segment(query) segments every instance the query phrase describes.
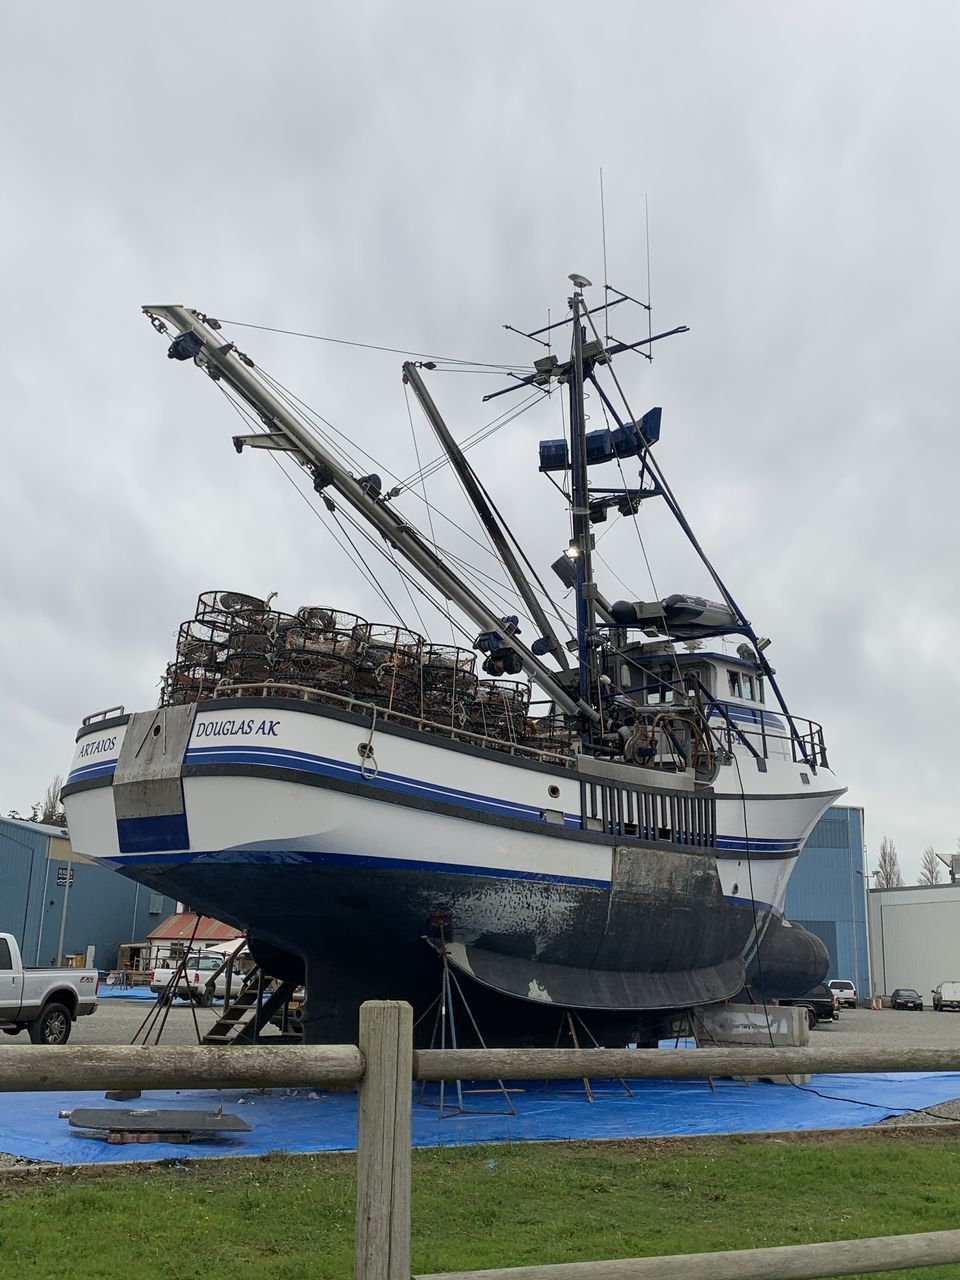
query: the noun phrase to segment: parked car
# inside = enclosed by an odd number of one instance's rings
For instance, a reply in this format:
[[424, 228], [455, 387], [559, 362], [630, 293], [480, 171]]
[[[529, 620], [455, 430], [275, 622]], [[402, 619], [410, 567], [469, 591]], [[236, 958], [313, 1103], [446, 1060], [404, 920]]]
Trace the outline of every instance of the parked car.
[[836, 1020], [839, 1016], [839, 1005], [836, 995], [827, 984], [820, 983], [802, 996], [781, 999], [777, 1002], [782, 1006], [806, 1007], [810, 1029], [814, 1028], [818, 1022]]
[[856, 1008], [858, 997], [857, 988], [851, 980], [836, 979], [828, 981], [827, 985], [837, 996], [839, 1005]]
[[[155, 968], [151, 977], [150, 990], [159, 996], [170, 989], [175, 977], [180, 970], [173, 993], [177, 997], [193, 1000], [202, 1005], [209, 1005], [214, 998], [223, 998], [226, 992], [226, 969], [218, 973], [226, 957], [221, 952], [203, 951], [189, 954], [184, 967], [180, 969], [180, 961], [176, 958], [165, 959]], [[234, 975], [232, 987], [239, 991], [240, 980]]]
[[940, 983], [938, 987], [932, 991], [933, 1001], [933, 1010], [938, 1011], [949, 1009], [960, 1010], [960, 981], [945, 981]]
[[76, 1017], [92, 1014], [97, 1008], [96, 992], [98, 975], [96, 969], [54, 968], [32, 968], [23, 966], [18, 944], [12, 934], [0, 933], [0, 1027], [6, 1034], [15, 1035], [26, 1029], [32, 1042], [38, 1044], [63, 1045], [69, 1038]]
[[899, 988], [893, 991], [891, 999], [892, 1009], [923, 1011], [923, 999], [916, 990], [905, 988]]

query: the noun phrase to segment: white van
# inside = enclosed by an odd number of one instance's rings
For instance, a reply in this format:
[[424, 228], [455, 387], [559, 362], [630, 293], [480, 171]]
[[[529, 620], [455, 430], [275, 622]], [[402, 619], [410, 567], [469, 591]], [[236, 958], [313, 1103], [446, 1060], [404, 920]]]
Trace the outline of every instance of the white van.
[[960, 1010], [960, 981], [942, 981], [937, 988], [933, 990], [933, 1009], [938, 1012], [947, 1009]]

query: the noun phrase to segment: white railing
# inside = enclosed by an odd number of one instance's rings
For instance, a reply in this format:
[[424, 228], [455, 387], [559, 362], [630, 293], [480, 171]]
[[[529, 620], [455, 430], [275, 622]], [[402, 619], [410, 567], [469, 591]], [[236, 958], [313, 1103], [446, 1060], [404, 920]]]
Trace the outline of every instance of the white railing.
[[[0, 1091], [258, 1087], [359, 1088], [358, 1113], [355, 1280], [409, 1280], [412, 1089], [413, 1080], [583, 1078], [682, 1078], [888, 1071], [960, 1071], [960, 1050], [937, 1048], [753, 1048], [685, 1050], [413, 1050], [411, 1006], [401, 1002], [369, 1002], [361, 1008], [359, 1046], [295, 1046], [235, 1048], [177, 1047], [63, 1047], [5, 1046], [0, 1056]], [[799, 1280], [960, 1263], [960, 1229], [759, 1249], [518, 1267], [420, 1277], [414, 1280], [691, 1280]]]

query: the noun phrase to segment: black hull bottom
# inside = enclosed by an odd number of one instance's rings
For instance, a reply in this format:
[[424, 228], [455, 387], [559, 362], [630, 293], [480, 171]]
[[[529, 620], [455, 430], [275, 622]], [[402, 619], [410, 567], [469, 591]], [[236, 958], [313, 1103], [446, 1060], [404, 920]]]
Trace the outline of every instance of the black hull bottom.
[[[603, 888], [508, 882], [489, 878], [380, 867], [228, 863], [201, 859], [190, 863], [137, 867], [137, 878], [249, 933], [267, 969], [278, 976], [305, 977], [304, 1038], [309, 1043], [356, 1043], [359, 1005], [370, 999], [403, 999], [413, 1005], [418, 1046], [428, 1047], [441, 1033], [437, 1019], [444, 967], [435, 945], [442, 939], [464, 943], [522, 973], [539, 963], [581, 971], [588, 980], [600, 971], [632, 977], [646, 973], [662, 995], [629, 1008], [611, 999], [605, 1008], [585, 1000], [574, 1003], [577, 1039], [607, 1045], [650, 1044], [669, 1034], [679, 1008], [735, 995], [745, 978], [740, 956], [758, 921], [751, 907], [727, 904], [708, 887], [717, 875], [701, 877], [705, 893], [681, 895], [657, 886], [619, 897]], [[452, 970], [464, 998], [454, 997], [445, 1036], [468, 1048], [483, 1041], [492, 1046], [570, 1044], [570, 1032], [565, 1003], [518, 998]], [[823, 977], [803, 975], [804, 991]], [[663, 991], [671, 992], [671, 1007], [664, 1007]]]

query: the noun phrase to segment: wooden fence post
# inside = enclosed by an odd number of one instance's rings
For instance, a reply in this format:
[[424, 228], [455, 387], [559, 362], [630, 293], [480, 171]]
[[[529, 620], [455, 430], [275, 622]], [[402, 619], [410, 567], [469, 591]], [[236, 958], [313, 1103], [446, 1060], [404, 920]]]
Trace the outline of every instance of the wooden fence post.
[[373, 1001], [364, 1003], [360, 1011], [359, 1047], [366, 1066], [359, 1086], [356, 1207], [355, 1280], [411, 1280], [410, 1217], [413, 1063], [411, 1006], [405, 1002]]

